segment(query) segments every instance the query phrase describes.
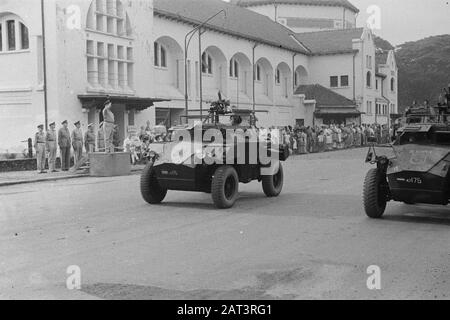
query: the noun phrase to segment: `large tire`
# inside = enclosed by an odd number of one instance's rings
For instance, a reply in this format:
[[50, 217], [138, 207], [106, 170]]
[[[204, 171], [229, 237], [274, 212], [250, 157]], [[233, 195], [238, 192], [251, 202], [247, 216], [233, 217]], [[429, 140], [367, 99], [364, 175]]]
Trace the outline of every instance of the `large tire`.
[[215, 172], [212, 181], [211, 192], [213, 201], [216, 207], [220, 209], [224, 209], [231, 208], [235, 203], [238, 197], [239, 187], [239, 178], [237, 173], [235, 169], [231, 166], [220, 166]]
[[141, 176], [140, 187], [142, 196], [145, 201], [150, 204], [158, 204], [163, 201], [167, 194], [167, 189], [162, 188], [159, 184], [155, 176], [155, 173], [153, 167], [153, 162], [150, 162], [145, 168]]
[[367, 216], [374, 219], [378, 219], [382, 217], [385, 211], [387, 203], [387, 199], [386, 195], [381, 187], [381, 183], [379, 174], [377, 169], [371, 169], [367, 174], [365, 179], [364, 188], [364, 195], [363, 193], [365, 211]]
[[284, 180], [284, 173], [283, 168], [281, 163], [280, 162], [278, 171], [275, 175], [269, 176], [262, 176], [262, 182], [263, 190], [266, 196], [269, 197], [275, 197], [279, 196], [283, 188]]

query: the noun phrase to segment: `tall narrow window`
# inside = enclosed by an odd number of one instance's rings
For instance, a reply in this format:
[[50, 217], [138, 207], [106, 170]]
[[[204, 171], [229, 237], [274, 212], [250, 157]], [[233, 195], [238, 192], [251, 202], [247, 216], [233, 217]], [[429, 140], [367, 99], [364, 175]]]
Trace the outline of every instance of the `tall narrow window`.
[[212, 60], [211, 56], [208, 55], [208, 73], [211, 74], [213, 73], [212, 66]]
[[3, 49], [3, 45], [2, 32], [2, 25], [0, 22], [0, 51], [4, 50]]
[[7, 27], [8, 45], [8, 50], [11, 51], [16, 50], [15, 31], [15, 21], [13, 20], [8, 20], [7, 23]]
[[159, 56], [158, 47], [159, 47], [157, 42], [155, 42], [154, 45], [154, 64], [155, 66], [159, 66]]
[[203, 73], [212, 74], [213, 71], [212, 66], [212, 59], [210, 55], [205, 52], [204, 52], [202, 56], [202, 71]]
[[238, 78], [239, 76], [239, 65], [236, 59], [232, 58], [230, 62], [230, 77], [234, 78]]
[[366, 80], [366, 84], [369, 89], [371, 86], [372, 75], [370, 71], [368, 72], [367, 73]]
[[162, 46], [160, 46], [160, 66], [165, 68], [166, 66], [167, 68], [167, 60], [166, 49]]
[[207, 60], [206, 53], [205, 51], [202, 55], [202, 73], [206, 73], [207, 71]]
[[276, 73], [276, 75], [275, 80], [277, 84], [280, 84], [281, 78], [280, 80], [281, 74], [280, 69], [277, 68]]
[[391, 78], [391, 91], [395, 91], [395, 79], [393, 78]]
[[261, 68], [259, 64], [256, 65], [255, 80], [257, 81], [261, 81]]

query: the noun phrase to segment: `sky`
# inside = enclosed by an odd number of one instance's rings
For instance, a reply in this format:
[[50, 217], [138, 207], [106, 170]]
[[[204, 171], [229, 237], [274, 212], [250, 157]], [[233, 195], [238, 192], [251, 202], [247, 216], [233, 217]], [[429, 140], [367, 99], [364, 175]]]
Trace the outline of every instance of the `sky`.
[[380, 15], [381, 29], [373, 31], [378, 35], [392, 43], [395, 46], [408, 41], [415, 41], [429, 36], [446, 34], [450, 34], [450, 0], [350, 0], [360, 11], [357, 22], [358, 26], [364, 26], [369, 16], [366, 11], [371, 5], [377, 5], [380, 9]]
[[374, 32], [395, 46], [397, 46], [408, 41], [415, 41], [429, 36], [446, 34], [450, 34], [450, 0], [350, 0], [350, 2], [360, 9], [357, 24], [360, 27], [365, 26], [370, 15], [366, 11], [370, 6], [375, 5], [379, 7], [380, 11], [380, 29], [373, 30]]

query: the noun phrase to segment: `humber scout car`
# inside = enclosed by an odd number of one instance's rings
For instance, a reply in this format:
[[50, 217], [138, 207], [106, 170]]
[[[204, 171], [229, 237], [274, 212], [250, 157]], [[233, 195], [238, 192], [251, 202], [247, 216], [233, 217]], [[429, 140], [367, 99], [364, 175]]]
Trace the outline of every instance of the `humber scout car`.
[[450, 125], [449, 121], [450, 97], [448, 101], [437, 108], [416, 109], [408, 111], [404, 127], [399, 130], [395, 143], [383, 146], [372, 146], [369, 151], [366, 160], [372, 164], [376, 164], [376, 168], [370, 170], [365, 179], [363, 196], [365, 211], [370, 218], [381, 218], [385, 211], [387, 202], [392, 201], [402, 202], [408, 204], [423, 204], [448, 205], [450, 197]]
[[[234, 205], [238, 197], [239, 183], [249, 183], [255, 180], [261, 182], [264, 193], [269, 197], [277, 197], [282, 191], [284, 178], [282, 162], [288, 159], [289, 153], [289, 147], [272, 142], [276, 139], [268, 134], [262, 139], [251, 139], [252, 134], [261, 136], [255, 125], [256, 121], [255, 113], [249, 110], [232, 110], [228, 101], [222, 100], [219, 94], [219, 101], [212, 103], [207, 119], [192, 126], [187, 125], [170, 128], [171, 142], [164, 145], [164, 150], [161, 154], [152, 153], [152, 160], [146, 167], [141, 177], [141, 193], [144, 200], [150, 204], [160, 204], [166, 196], [168, 190], [189, 191], [210, 193], [216, 207], [222, 209], [230, 208]], [[218, 139], [207, 135], [213, 129], [224, 139]], [[255, 150], [259, 151], [254, 159], [251, 155]], [[231, 140], [229, 135], [230, 131], [235, 133]], [[244, 156], [238, 159], [238, 155]], [[265, 153], [265, 157], [260, 156]]]

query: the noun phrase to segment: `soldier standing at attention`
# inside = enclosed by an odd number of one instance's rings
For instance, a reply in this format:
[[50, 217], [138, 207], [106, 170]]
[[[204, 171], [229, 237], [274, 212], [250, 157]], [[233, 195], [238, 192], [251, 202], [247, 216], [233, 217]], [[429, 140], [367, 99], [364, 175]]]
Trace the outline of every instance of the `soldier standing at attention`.
[[114, 124], [115, 120], [113, 112], [111, 110], [112, 104], [110, 100], [109, 99], [104, 103], [103, 116], [104, 122], [103, 126], [104, 130], [105, 150], [106, 153], [113, 153], [114, 151], [113, 139], [114, 129]]
[[73, 150], [74, 148], [74, 163], [76, 167], [77, 165], [82, 158], [83, 146], [83, 134], [81, 129], [81, 125], [80, 121], [78, 121], [74, 123], [74, 124], [76, 128], [72, 131], [72, 137], [71, 135]]
[[57, 140], [55, 128], [55, 122], [54, 122], [49, 125], [51, 129], [47, 131], [46, 138], [46, 148], [48, 153], [49, 171], [52, 172], [57, 172], [56, 167], [56, 162], [57, 144]]
[[104, 135], [103, 122], [101, 122], [99, 126], [99, 128], [97, 136], [97, 143], [98, 151], [101, 152], [105, 152], [105, 144]]
[[85, 148], [87, 153], [91, 153], [95, 152], [95, 143], [96, 139], [94, 129], [93, 123], [88, 125], [88, 130], [85, 135], [84, 139], [85, 143]]
[[44, 125], [39, 125], [38, 128], [39, 131], [35, 134], [35, 142], [34, 146], [36, 151], [37, 165], [37, 170], [39, 174], [41, 174], [46, 173], [45, 169], [46, 151], [45, 152], [46, 144], [46, 138], [43, 129], [44, 129]]
[[70, 156], [71, 142], [70, 133], [68, 128], [68, 124], [67, 120], [66, 120], [62, 122], [63, 127], [59, 130], [58, 135], [58, 143], [60, 148], [61, 158], [61, 165], [62, 171], [68, 171], [70, 167]]

